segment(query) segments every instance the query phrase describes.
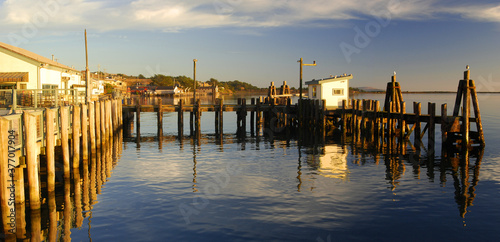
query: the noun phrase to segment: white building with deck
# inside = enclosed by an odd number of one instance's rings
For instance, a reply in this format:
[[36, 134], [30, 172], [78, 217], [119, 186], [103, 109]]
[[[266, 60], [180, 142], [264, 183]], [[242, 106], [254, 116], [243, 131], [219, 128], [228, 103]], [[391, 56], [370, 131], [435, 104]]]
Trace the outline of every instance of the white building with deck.
[[24, 49], [0, 42], [0, 89], [70, 89], [74, 85], [79, 85], [86, 84], [82, 80], [80, 72], [72, 68]]
[[353, 78], [352, 74], [348, 75], [345, 74], [341, 76], [332, 76], [328, 78], [316, 80], [305, 82], [306, 85], [308, 85], [308, 95], [309, 99], [320, 99], [318, 100], [326, 99], [326, 106], [334, 108], [342, 106], [342, 100], [346, 100], [349, 99], [349, 81]]

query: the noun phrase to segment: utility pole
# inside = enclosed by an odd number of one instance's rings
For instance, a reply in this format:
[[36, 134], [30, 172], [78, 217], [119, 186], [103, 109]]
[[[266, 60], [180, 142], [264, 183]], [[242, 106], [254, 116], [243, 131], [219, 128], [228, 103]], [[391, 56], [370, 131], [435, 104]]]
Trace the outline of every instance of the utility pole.
[[196, 102], [196, 86], [197, 88], [196, 79], [196, 69], [197, 59], [193, 59], [194, 66], [193, 69], [193, 77], [194, 81], [193, 88], [193, 102]]
[[299, 90], [300, 94], [299, 95], [299, 99], [302, 100], [302, 91], [303, 75], [303, 66], [316, 66], [316, 61], [313, 61], [313, 64], [304, 64], [303, 62], [303, 58], [299, 58], [301, 59], [296, 62], [300, 62], [300, 83]]
[[90, 74], [88, 60], [88, 56], [87, 37], [87, 33], [85, 28], [85, 47], [86, 65], [86, 73], [85, 77], [86, 87], [86, 101], [88, 104], [91, 100], [91, 87]]

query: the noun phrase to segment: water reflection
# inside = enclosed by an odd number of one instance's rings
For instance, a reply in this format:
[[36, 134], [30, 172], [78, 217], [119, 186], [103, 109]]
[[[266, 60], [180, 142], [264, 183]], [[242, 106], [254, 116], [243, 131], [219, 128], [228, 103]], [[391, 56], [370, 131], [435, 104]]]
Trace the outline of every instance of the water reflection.
[[322, 147], [313, 147], [306, 150], [308, 166], [313, 168], [317, 170], [319, 175], [330, 178], [338, 179], [344, 181], [348, 180], [349, 171], [347, 162], [347, 158], [348, 154], [347, 147], [337, 144], [328, 144]]
[[[117, 162], [122, 151], [122, 146], [123, 141], [121, 132], [118, 132], [115, 136], [93, 154], [89, 155], [89, 160], [83, 160], [80, 169], [73, 169], [70, 177], [63, 178], [61, 172], [56, 173], [60, 176], [57, 178], [56, 191], [48, 191], [46, 187], [42, 187], [42, 206], [41, 210], [26, 210], [27, 203], [16, 203], [16, 231], [15, 235], [8, 234], [4, 235], [0, 234], [0, 238], [4, 238], [8, 241], [27, 241], [71, 241], [71, 229], [76, 228], [82, 228], [85, 218], [88, 218], [89, 238], [91, 238], [91, 229], [92, 206], [97, 203], [97, 194], [101, 193], [101, 188], [106, 182], [107, 178], [111, 176], [111, 170]], [[20, 202], [24, 194], [24, 189], [18, 189], [16, 192], [16, 197]], [[21, 172], [15, 180], [18, 182], [23, 179]]]

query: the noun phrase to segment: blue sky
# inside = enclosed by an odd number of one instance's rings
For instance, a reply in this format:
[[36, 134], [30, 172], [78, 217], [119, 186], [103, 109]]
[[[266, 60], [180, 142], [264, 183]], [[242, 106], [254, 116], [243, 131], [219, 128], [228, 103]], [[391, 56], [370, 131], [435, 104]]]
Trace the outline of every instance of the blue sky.
[[212, 77], [221, 81], [240, 80], [265, 88], [272, 80], [280, 84], [283, 80], [298, 88], [299, 70], [298, 59], [302, 57], [305, 63], [318, 62], [316, 67], [304, 67], [304, 81], [346, 73], [355, 75], [351, 85], [384, 88], [394, 70], [404, 90], [456, 90], [466, 65], [470, 65], [479, 90], [486, 91], [500, 91], [500, 7], [499, 1], [427, 0], [350, 0], [278, 0], [274, 1], [254, 0], [199, 0], [195, 1], [135, 0], [5, 0], [0, 2], [0, 41], [21, 47], [50, 58], [52, 54], [62, 63], [80, 69], [85, 69], [83, 29], [88, 30], [90, 67], [93, 72], [100, 66], [108, 72], [150, 76], [156, 74], [192, 76], [192, 59], [197, 58], [197, 79], [204, 81]]

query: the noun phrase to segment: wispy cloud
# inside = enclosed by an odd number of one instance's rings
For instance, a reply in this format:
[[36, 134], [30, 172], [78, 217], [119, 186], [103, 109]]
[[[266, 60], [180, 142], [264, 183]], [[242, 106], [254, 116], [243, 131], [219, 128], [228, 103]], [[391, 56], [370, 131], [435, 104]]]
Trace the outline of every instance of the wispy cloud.
[[454, 14], [462, 18], [478, 21], [500, 22], [500, 4], [482, 1], [468, 4], [449, 1], [444, 4], [434, 0], [353, 0], [349, 1], [339, 0], [192, 0], [179, 1], [163, 0], [126, 0], [122, 1], [112, 0], [6, 0], [0, 3], [0, 26], [4, 29], [12, 30], [19, 29], [25, 25], [45, 21], [43, 28], [52, 29], [71, 29], [85, 27], [103, 31], [127, 29], [140, 30], [153, 30], [175, 32], [193, 28], [242, 27], [275, 27], [313, 24], [319, 20], [331, 20], [333, 26], [336, 20], [343, 21], [371, 17], [383, 14], [383, 11], [390, 11], [393, 19], [402, 19], [419, 20], [433, 18], [439, 18], [443, 15]]

